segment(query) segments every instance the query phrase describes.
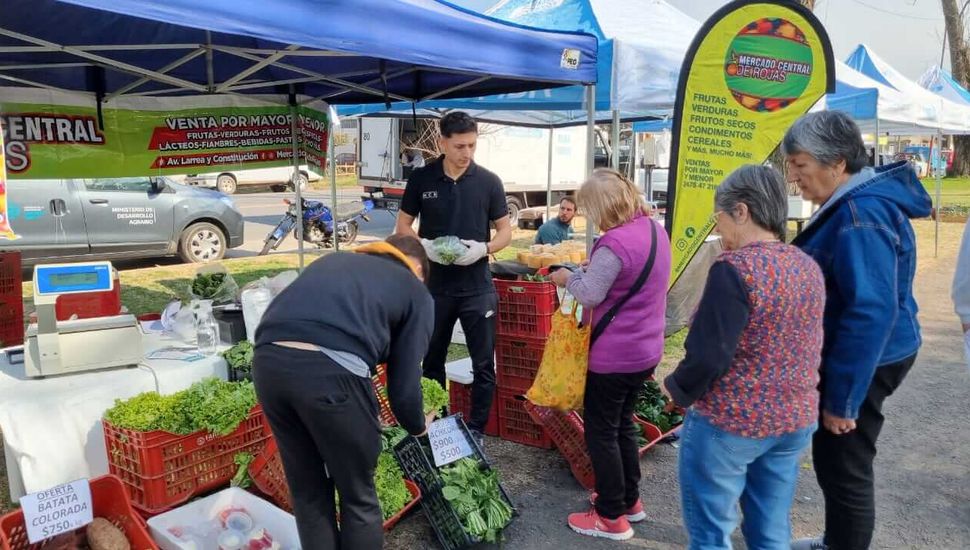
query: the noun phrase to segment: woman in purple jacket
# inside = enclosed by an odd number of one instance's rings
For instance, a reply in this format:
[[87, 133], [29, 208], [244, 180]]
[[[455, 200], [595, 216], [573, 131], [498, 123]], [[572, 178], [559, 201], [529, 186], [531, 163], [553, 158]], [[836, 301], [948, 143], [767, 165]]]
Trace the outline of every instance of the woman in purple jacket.
[[[590, 349], [584, 403], [585, 435], [596, 481], [592, 508], [588, 512], [571, 514], [568, 519], [569, 526], [580, 534], [617, 540], [630, 539], [634, 534], [629, 522], [642, 521], [645, 517], [639, 495], [640, 474], [636, 427], [632, 419], [638, 391], [659, 362], [663, 353], [666, 296], [671, 264], [670, 243], [663, 226], [649, 217], [647, 208], [634, 184], [615, 170], [597, 169], [578, 191], [578, 202], [585, 211], [588, 223], [594, 223], [602, 233], [584, 270], [571, 273], [567, 270], [558, 270], [550, 276], [558, 286], [564, 286], [587, 311], [593, 310], [591, 322], [595, 338]], [[596, 338], [597, 327], [610, 312], [616, 314], [603, 323], [604, 328]], [[638, 278], [646, 271], [645, 280], [633, 294]]]

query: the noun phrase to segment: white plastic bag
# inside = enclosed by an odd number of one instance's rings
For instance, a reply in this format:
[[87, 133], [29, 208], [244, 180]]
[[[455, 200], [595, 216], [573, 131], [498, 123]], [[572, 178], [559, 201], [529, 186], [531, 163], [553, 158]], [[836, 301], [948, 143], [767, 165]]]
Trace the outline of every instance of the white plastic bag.
[[[203, 265], [197, 270], [196, 275], [189, 284], [187, 291], [188, 297], [193, 300], [210, 300], [215, 303], [231, 303], [236, 301], [239, 293], [239, 286], [221, 263]], [[196, 282], [200, 276], [212, 276], [214, 275], [222, 275], [223, 279], [220, 285], [214, 288], [206, 288], [204, 292], [199, 288], [196, 288]]]

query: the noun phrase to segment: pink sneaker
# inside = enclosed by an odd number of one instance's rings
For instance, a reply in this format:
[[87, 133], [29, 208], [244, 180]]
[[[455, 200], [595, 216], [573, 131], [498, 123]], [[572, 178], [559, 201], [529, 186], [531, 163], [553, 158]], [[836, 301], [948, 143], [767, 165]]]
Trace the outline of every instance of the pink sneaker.
[[[626, 511], [625, 515], [627, 520], [631, 523], [635, 523], [640, 522], [646, 519], [646, 515], [643, 507], [642, 500], [638, 499], [635, 504]], [[594, 491], [590, 496], [590, 503], [594, 506], [598, 494]]]
[[622, 516], [614, 520], [601, 517], [593, 507], [587, 512], [570, 514], [568, 518], [568, 525], [577, 533], [588, 536], [606, 538], [612, 540], [628, 540], [634, 536], [634, 532], [626, 517]]

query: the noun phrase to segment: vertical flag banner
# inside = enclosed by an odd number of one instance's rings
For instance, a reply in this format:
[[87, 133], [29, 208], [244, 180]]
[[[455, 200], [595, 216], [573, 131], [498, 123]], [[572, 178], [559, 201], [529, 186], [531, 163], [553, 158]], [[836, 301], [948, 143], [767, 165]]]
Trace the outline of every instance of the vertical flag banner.
[[824, 28], [811, 12], [795, 2], [762, 0], [736, 0], [721, 8], [704, 24], [691, 45], [681, 70], [676, 101], [671, 160], [673, 181], [669, 186], [667, 228], [673, 247], [671, 288], [713, 228], [713, 201], [716, 188], [729, 173], [745, 164], [764, 162], [781, 140], [785, 132], [796, 119], [808, 111], [826, 92], [834, 90], [835, 70], [830, 42]]
[[8, 214], [8, 206], [6, 188], [6, 168], [4, 150], [3, 130], [0, 130], [0, 240], [13, 240], [18, 238], [11, 227]]

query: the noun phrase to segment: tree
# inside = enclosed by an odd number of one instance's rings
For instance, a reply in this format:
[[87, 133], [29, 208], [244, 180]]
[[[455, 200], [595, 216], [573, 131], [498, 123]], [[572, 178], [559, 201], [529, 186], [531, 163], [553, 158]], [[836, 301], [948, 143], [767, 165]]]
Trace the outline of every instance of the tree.
[[[954, 78], [965, 88], [970, 87], [970, 51], [964, 38], [965, 30], [963, 18], [964, 13], [970, 0], [964, 2], [962, 8], [958, 9], [956, 0], [941, 0], [944, 16], [946, 33], [944, 40], [949, 40], [949, 47], [951, 63], [951, 72]], [[954, 136], [954, 157], [952, 174], [962, 176], [970, 175], [970, 136]]]

